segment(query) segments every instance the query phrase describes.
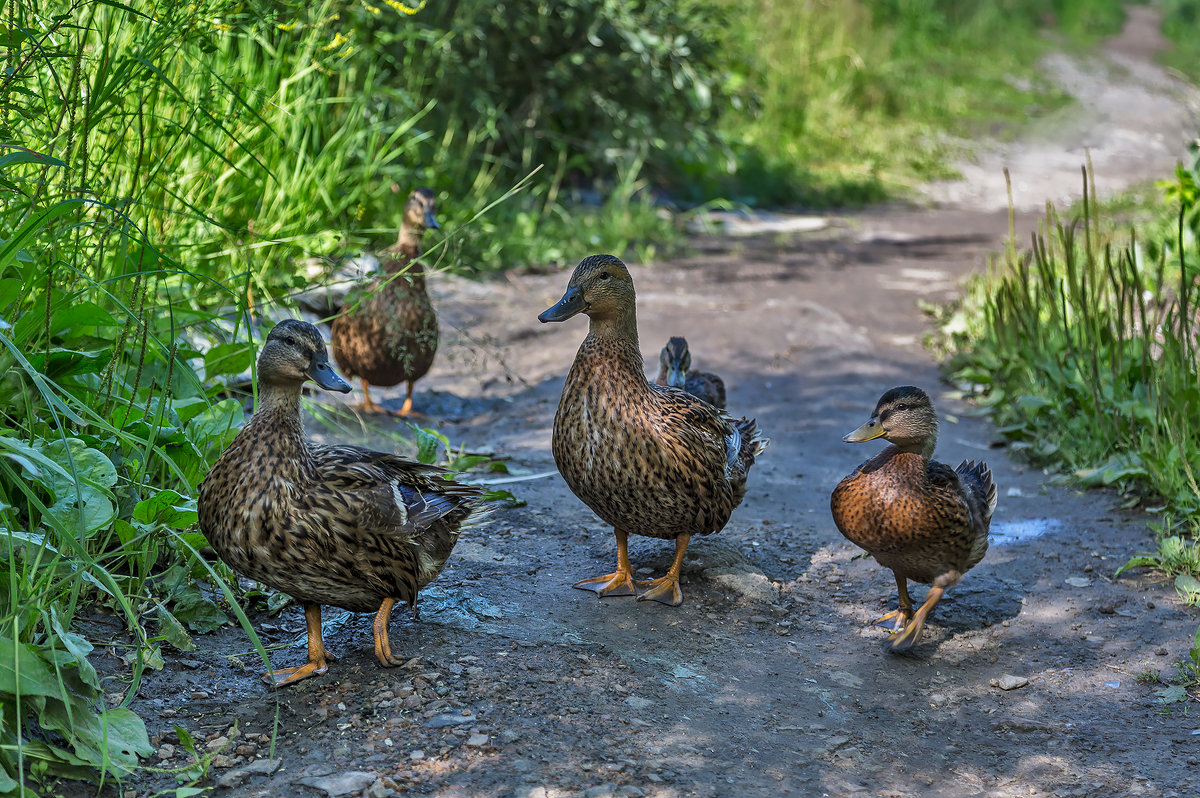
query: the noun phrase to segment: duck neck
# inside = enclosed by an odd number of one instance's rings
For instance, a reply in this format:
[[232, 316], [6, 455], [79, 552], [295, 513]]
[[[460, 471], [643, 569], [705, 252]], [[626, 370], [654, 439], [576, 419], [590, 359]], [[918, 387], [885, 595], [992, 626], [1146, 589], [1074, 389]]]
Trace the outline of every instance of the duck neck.
[[614, 358], [621, 366], [623, 371], [635, 373], [641, 378], [641, 382], [646, 383], [643, 360], [638, 339], [636, 317], [635, 312], [631, 309], [618, 314], [591, 317], [588, 334], [584, 345], [602, 349], [608, 358]]
[[937, 432], [935, 431], [927, 437], [916, 439], [909, 439], [898, 441], [892, 440], [891, 442], [898, 452], [917, 454], [923, 459], [927, 461], [931, 459], [936, 448], [937, 440]]
[[424, 228], [414, 228], [405, 224], [401, 229], [396, 243], [389, 250], [390, 256], [383, 265], [383, 270], [389, 273], [395, 273], [403, 271], [405, 276], [415, 285], [424, 288], [424, 271], [421, 259]]
[[300, 414], [301, 383], [292, 385], [272, 385], [260, 386], [258, 405], [250, 423], [251, 426], [268, 425], [271, 429], [281, 433], [282, 445], [292, 451], [276, 453], [285, 458], [297, 458], [308, 454], [308, 443], [304, 435]]

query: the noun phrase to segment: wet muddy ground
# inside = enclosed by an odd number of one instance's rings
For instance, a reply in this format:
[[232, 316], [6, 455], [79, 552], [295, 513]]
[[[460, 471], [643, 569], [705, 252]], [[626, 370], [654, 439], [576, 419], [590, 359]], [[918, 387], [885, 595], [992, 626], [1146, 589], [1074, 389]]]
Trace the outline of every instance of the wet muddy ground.
[[[200, 650], [176, 657], [144, 681], [134, 707], [148, 722], [166, 769], [188, 759], [172, 729], [179, 723], [214, 757], [203, 784], [236, 796], [656, 796], [1187, 796], [1200, 794], [1200, 716], [1183, 704], [1165, 705], [1139, 674], [1170, 674], [1187, 649], [1200, 617], [1177, 602], [1172, 586], [1142, 571], [1113, 578], [1117, 567], [1150, 545], [1146, 514], [1118, 509], [1119, 496], [1061, 487], [1009, 456], [988, 421], [950, 395], [922, 341], [930, 328], [917, 303], [949, 301], [1007, 233], [1007, 213], [947, 196], [956, 203], [929, 209], [889, 208], [829, 218], [806, 232], [698, 237], [688, 258], [630, 265], [636, 285], [642, 348], [650, 365], [671, 334], [689, 338], [695, 366], [724, 376], [732, 413], [756, 417], [772, 444], [752, 470], [746, 499], [722, 533], [693, 541], [683, 571], [684, 604], [677, 608], [573, 590], [573, 581], [612, 569], [612, 532], [572, 495], [555, 471], [549, 444], [553, 410], [587, 320], [540, 326], [535, 316], [561, 296], [568, 274], [517, 274], [481, 283], [442, 277], [433, 285], [445, 341], [433, 374], [418, 385], [417, 402], [455, 443], [505, 456], [518, 481], [506, 484], [526, 505], [498, 511], [490, 525], [464, 536], [442, 577], [421, 596], [421, 622], [395, 614], [392, 645], [412, 659], [400, 669], [381, 669], [371, 653], [370, 618], [328, 611], [326, 641], [341, 657], [324, 675], [274, 693], [257, 681], [262, 666], [236, 628], [199, 639]], [[913, 656], [886, 656], [872, 620], [897, 602], [893, 578], [839, 535], [829, 515], [828, 496], [839, 479], [880, 447], [842, 444], [840, 437], [866, 419], [881, 392], [902, 383], [929, 389], [943, 418], [938, 459], [986, 458], [1000, 488], [990, 553], [937, 607]], [[273, 652], [277, 665], [304, 659], [302, 613], [295, 606], [257, 624], [265, 642], [294, 645]], [[669, 565], [673, 548], [660, 540], [631, 540], [633, 566], [658, 574]], [[1102, 187], [1161, 173], [1150, 159], [1129, 166], [1096, 164]], [[174, 784], [169, 774], [145, 774], [122, 788], [142, 796]], [[381, 445], [388, 419], [364, 418], [360, 443]]]

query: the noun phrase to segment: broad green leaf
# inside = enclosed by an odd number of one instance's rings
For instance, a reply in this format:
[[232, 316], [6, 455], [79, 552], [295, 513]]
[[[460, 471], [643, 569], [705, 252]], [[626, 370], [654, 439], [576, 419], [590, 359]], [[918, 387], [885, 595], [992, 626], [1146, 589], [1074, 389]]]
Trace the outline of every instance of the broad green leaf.
[[60, 690], [58, 680], [52, 669], [39, 655], [35, 649], [23, 643], [16, 642], [10, 637], [0, 636], [0, 693], [10, 695], [37, 696], [60, 697]]
[[226, 399], [209, 407], [197, 415], [184, 429], [188, 438], [202, 452], [212, 446], [218, 445], [223, 450], [244, 421], [245, 413], [241, 403], [233, 399]]
[[213, 347], [204, 356], [204, 366], [206, 377], [211, 378], [220, 374], [239, 374], [248, 370], [253, 362], [255, 353], [254, 345], [248, 342], [221, 343]]
[[159, 635], [178, 651], [191, 651], [195, 649], [195, 643], [178, 619], [160, 603], [156, 603], [156, 617], [158, 624]]
[[1186, 701], [1188, 697], [1187, 689], [1179, 685], [1172, 685], [1156, 691], [1156, 695], [1160, 697], [1164, 703], [1176, 703]]
[[1189, 574], [1185, 573], [1181, 573], [1176, 576], [1174, 584], [1177, 591], [1181, 598], [1185, 603], [1192, 604], [1200, 603], [1200, 580]]
[[416, 436], [416, 441], [418, 449], [417, 458], [421, 463], [430, 464], [436, 462], [439, 446], [443, 445], [449, 447], [449, 441], [446, 436], [436, 431], [409, 424]]
[[72, 530], [81, 535], [86, 535], [108, 526], [115, 517], [115, 508], [111, 499], [97, 489], [86, 485], [81, 485], [76, 493], [73, 489], [47, 509], [47, 515], [56, 520], [63, 529]]
[[48, 486], [56, 498], [63, 498], [72, 491], [74, 481], [70, 478], [73, 463], [75, 473], [81, 482], [106, 488], [112, 488], [116, 483], [118, 478], [115, 466], [102, 452], [89, 447], [82, 441], [76, 438], [70, 438], [65, 441], [55, 440], [47, 442], [42, 448], [45, 455], [61, 466], [66, 475], [59, 474], [52, 476], [51, 482]]
[[20, 279], [14, 278], [0, 279], [0, 308], [4, 308], [21, 298], [25, 290], [24, 284]]
[[67, 305], [56, 311], [51, 318], [50, 331], [52, 335], [60, 335], [63, 331], [82, 327], [107, 326], [115, 326], [117, 322], [110, 313], [96, 303], [89, 301], [77, 301]]
[[81, 636], [68, 631], [63, 627], [55, 609], [51, 607], [51, 626], [59, 643], [63, 646], [73, 659], [73, 664], [77, 668], [81, 680], [88, 686], [99, 692], [100, 684], [98, 676], [88, 657], [93, 649], [92, 644]]
[[[0, 170], [19, 164], [28, 163], [34, 163], [42, 166], [53, 165], [63, 167], [67, 166], [64, 162], [51, 156], [42, 154], [31, 150], [20, 150], [0, 157]], [[0, 47], [10, 47], [26, 39], [25, 35], [19, 31], [9, 29], [0, 38]]]
[[132, 514], [133, 520], [143, 524], [161, 523], [174, 529], [185, 529], [195, 523], [197, 516], [195, 499], [185, 498], [173, 490], [165, 489], [135, 505]]

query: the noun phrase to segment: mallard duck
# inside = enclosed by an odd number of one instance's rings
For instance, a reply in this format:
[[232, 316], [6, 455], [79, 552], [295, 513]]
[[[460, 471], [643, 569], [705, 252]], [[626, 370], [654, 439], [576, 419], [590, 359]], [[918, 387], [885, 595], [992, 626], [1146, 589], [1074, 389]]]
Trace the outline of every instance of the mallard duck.
[[[592, 255], [578, 263], [561, 300], [538, 316], [541, 322], [564, 321], [582, 312], [590, 318], [589, 329], [567, 377], [553, 425], [552, 451], [559, 470], [574, 494], [614, 529], [618, 552], [617, 570], [611, 574], [582, 580], [573, 586], [607, 597], [631, 595], [676, 606], [683, 602], [678, 580], [684, 555], [692, 535], [706, 535], [722, 529], [745, 494], [748, 470], [767, 444], [753, 420], [737, 419], [681, 390], [654, 385], [646, 378], [638, 341], [633, 281], [624, 263], [612, 255]], [[646, 581], [633, 581], [626, 540], [632, 534], [676, 541], [675, 560], [664, 577]]]
[[329, 604], [356, 612], [376, 612], [373, 625], [376, 657], [384, 667], [402, 663], [390, 649], [387, 627], [392, 607], [399, 602], [415, 609], [417, 593], [440, 573], [462, 529], [480, 520], [480, 489], [450, 480], [444, 470], [394, 455], [351, 446], [313, 444], [302, 430], [299, 402], [303, 383], [310, 379], [326, 390], [349, 392], [351, 387], [329, 366], [326, 348], [314, 325], [287, 319], [273, 327], [258, 358], [259, 405], [257, 411], [199, 485], [199, 526], [218, 555], [238, 573], [291, 595], [304, 606], [308, 635], [308, 660], [304, 666], [274, 670], [264, 678], [279, 687], [325, 671], [328, 657], [321, 631], [321, 604]]
[[[892, 444], [841, 481], [831, 496], [831, 509], [836, 526], [847, 539], [869, 552], [880, 564], [892, 570], [898, 587], [899, 607], [875, 622], [892, 630], [883, 647], [896, 654], [910, 649], [919, 638], [927, 616], [947, 588], [957, 584], [965, 573], [983, 559], [988, 547], [987, 535], [997, 496], [990, 469], [983, 462], [965, 461], [956, 468], [931, 460], [937, 441], [938, 419], [928, 395], [917, 387], [907, 386], [890, 389], [880, 398], [869, 421], [843, 438], [844, 442], [862, 442], [882, 438]], [[914, 615], [907, 587], [908, 579], [931, 585], [924, 602]]]
[[660, 353], [660, 368], [654, 384], [679, 388], [723, 410], [726, 406], [725, 386], [722, 379], [714, 374], [691, 369], [691, 359], [687, 341], [682, 337], [671, 337]]
[[388, 387], [407, 381], [406, 399], [397, 415], [406, 416], [412, 414], [414, 382], [428, 372], [436, 353], [439, 339], [437, 316], [426, 290], [424, 270], [420, 259], [425, 229], [440, 227], [435, 217], [436, 201], [433, 190], [420, 187], [411, 194], [406, 204], [398, 239], [379, 266], [383, 274], [362, 288], [349, 293], [341, 314], [334, 318], [331, 328], [334, 357], [340, 369], [348, 376], [361, 379], [363, 390], [362, 410], [387, 412], [370, 398], [369, 385]]

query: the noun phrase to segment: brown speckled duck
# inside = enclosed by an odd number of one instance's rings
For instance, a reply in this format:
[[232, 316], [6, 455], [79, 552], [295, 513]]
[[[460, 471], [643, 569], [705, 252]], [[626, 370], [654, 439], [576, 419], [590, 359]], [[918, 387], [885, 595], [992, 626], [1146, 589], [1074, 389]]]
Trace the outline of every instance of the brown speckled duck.
[[[841, 481], [831, 496], [831, 510], [837, 527], [847, 539], [868, 551], [880, 564], [892, 570], [898, 586], [899, 608], [875, 621], [892, 630], [883, 648], [896, 654], [910, 649], [919, 638], [927, 616], [947, 588], [953, 586], [986, 555], [989, 523], [996, 504], [996, 490], [989, 467], [981, 462], [965, 461], [956, 468], [931, 460], [937, 442], [938, 420], [928, 395], [917, 387], [905, 386], [891, 389], [880, 398], [869, 421], [843, 438], [847, 442], [861, 442], [882, 438], [892, 444]], [[925, 600], [914, 615], [907, 587], [908, 579], [931, 585]]]
[[436, 201], [433, 190], [421, 187], [411, 194], [406, 204], [398, 240], [380, 265], [383, 275], [362, 288], [349, 293], [342, 313], [333, 320], [331, 327], [334, 356], [339, 367], [347, 376], [361, 378], [363, 390], [362, 410], [387, 412], [370, 398], [369, 385], [388, 387], [407, 382], [406, 398], [398, 416], [412, 414], [414, 382], [427, 373], [433, 362], [439, 339], [437, 316], [426, 290], [424, 270], [420, 260], [425, 229], [439, 227], [435, 217]]
[[462, 529], [480, 520], [480, 489], [446, 479], [445, 470], [392, 455], [351, 446], [321, 445], [308, 441], [302, 429], [299, 404], [302, 384], [310, 379], [327, 390], [349, 392], [350, 386], [330, 367], [324, 343], [313, 324], [287, 319], [271, 330], [258, 359], [259, 404], [257, 411], [199, 485], [199, 526], [216, 552], [234, 571], [291, 595], [304, 606], [308, 635], [308, 661], [299, 667], [276, 670], [264, 677], [278, 687], [326, 670], [328, 654], [322, 640], [321, 604], [329, 604], [357, 612], [376, 612], [373, 627], [376, 656], [384, 667], [402, 663], [390, 649], [387, 627], [392, 607], [399, 602], [415, 609], [417, 593], [440, 573]]
[[[654, 385], [646, 378], [638, 341], [633, 281], [624, 263], [613, 255], [593, 255], [579, 262], [560, 301], [539, 316], [541, 322], [564, 321], [582, 312], [590, 318], [589, 330], [569, 371], [554, 421], [552, 447], [556, 464], [571, 490], [604, 521], [613, 526], [619, 554], [615, 573], [583, 580], [574, 586], [596, 592], [602, 597], [631, 595], [676, 606], [682, 602], [679, 577], [684, 554], [692, 535], [706, 535], [722, 529], [745, 494], [748, 470], [766, 445], [753, 420], [737, 419], [679, 389]], [[676, 541], [676, 558], [665, 576], [649, 581], [633, 581], [626, 540], [632, 534]]]
[[723, 380], [715, 374], [691, 369], [691, 357], [687, 342], [682, 336], [671, 337], [660, 353], [660, 365], [655, 384], [679, 388], [723, 410], [726, 406], [726, 394]]

